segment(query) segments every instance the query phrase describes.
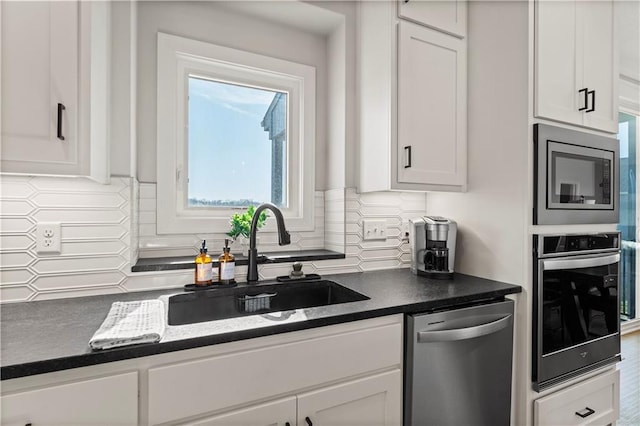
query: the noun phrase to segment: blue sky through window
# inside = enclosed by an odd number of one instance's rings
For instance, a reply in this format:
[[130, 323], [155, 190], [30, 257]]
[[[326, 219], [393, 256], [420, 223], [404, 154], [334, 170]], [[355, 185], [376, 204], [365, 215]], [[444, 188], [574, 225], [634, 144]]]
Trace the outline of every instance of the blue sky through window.
[[188, 156], [188, 198], [190, 207], [208, 205], [194, 200], [206, 200], [225, 205], [243, 205], [242, 200], [250, 200], [252, 205], [271, 200], [271, 170], [272, 164], [271, 143], [268, 133], [262, 128], [261, 123], [268, 108], [277, 92], [198, 78], [189, 77]]

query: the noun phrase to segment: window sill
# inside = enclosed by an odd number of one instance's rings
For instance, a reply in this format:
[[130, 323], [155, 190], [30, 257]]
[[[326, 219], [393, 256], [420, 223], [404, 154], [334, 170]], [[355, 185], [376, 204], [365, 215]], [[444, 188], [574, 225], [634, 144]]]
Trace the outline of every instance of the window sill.
[[[345, 259], [345, 254], [327, 250], [320, 249], [316, 250], [287, 251], [266, 253], [260, 253], [258, 260], [258, 264], [271, 263], [283, 263], [301, 261], [309, 261], [335, 259]], [[141, 272], [162, 271], [186, 269], [193, 269], [195, 255], [193, 256], [167, 257], [149, 258], [141, 258], [131, 267], [132, 272]], [[236, 265], [247, 265], [247, 257], [240, 255], [235, 255]], [[218, 264], [217, 259], [213, 259], [213, 265], [215, 268]]]

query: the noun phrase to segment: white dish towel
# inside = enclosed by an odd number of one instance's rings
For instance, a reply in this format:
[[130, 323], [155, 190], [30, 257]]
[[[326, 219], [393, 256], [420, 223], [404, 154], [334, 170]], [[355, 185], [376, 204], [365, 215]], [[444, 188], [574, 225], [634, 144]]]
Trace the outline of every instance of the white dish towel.
[[160, 341], [165, 331], [165, 312], [164, 303], [160, 300], [146, 300], [142, 301], [122, 302], [113, 303], [107, 317], [91, 339], [89, 343], [92, 349], [107, 349], [122, 346], [145, 343], [152, 343]]

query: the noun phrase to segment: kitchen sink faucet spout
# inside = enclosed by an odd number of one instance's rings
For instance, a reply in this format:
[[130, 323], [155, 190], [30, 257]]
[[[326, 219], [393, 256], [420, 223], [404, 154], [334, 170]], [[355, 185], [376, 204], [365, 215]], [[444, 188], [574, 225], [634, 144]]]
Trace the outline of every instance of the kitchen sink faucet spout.
[[258, 255], [256, 245], [256, 241], [257, 225], [260, 214], [266, 209], [270, 209], [274, 214], [276, 219], [279, 241], [280, 246], [290, 244], [290, 233], [286, 230], [282, 213], [276, 206], [270, 203], [263, 203], [255, 211], [252, 220], [250, 231], [248, 259], [248, 271], [247, 282], [253, 282], [258, 281], [257, 260]]

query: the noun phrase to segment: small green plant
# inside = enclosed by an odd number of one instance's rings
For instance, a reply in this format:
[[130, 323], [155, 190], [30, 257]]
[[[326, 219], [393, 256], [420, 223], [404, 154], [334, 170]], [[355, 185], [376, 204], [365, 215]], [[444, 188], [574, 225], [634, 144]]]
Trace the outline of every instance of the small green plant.
[[[251, 204], [244, 213], [234, 213], [231, 218], [230, 222], [231, 226], [231, 230], [226, 234], [235, 240], [241, 235], [249, 239], [252, 219], [255, 213], [255, 207]], [[266, 212], [262, 212], [258, 218], [257, 227], [259, 229], [263, 226], [267, 216]]]

